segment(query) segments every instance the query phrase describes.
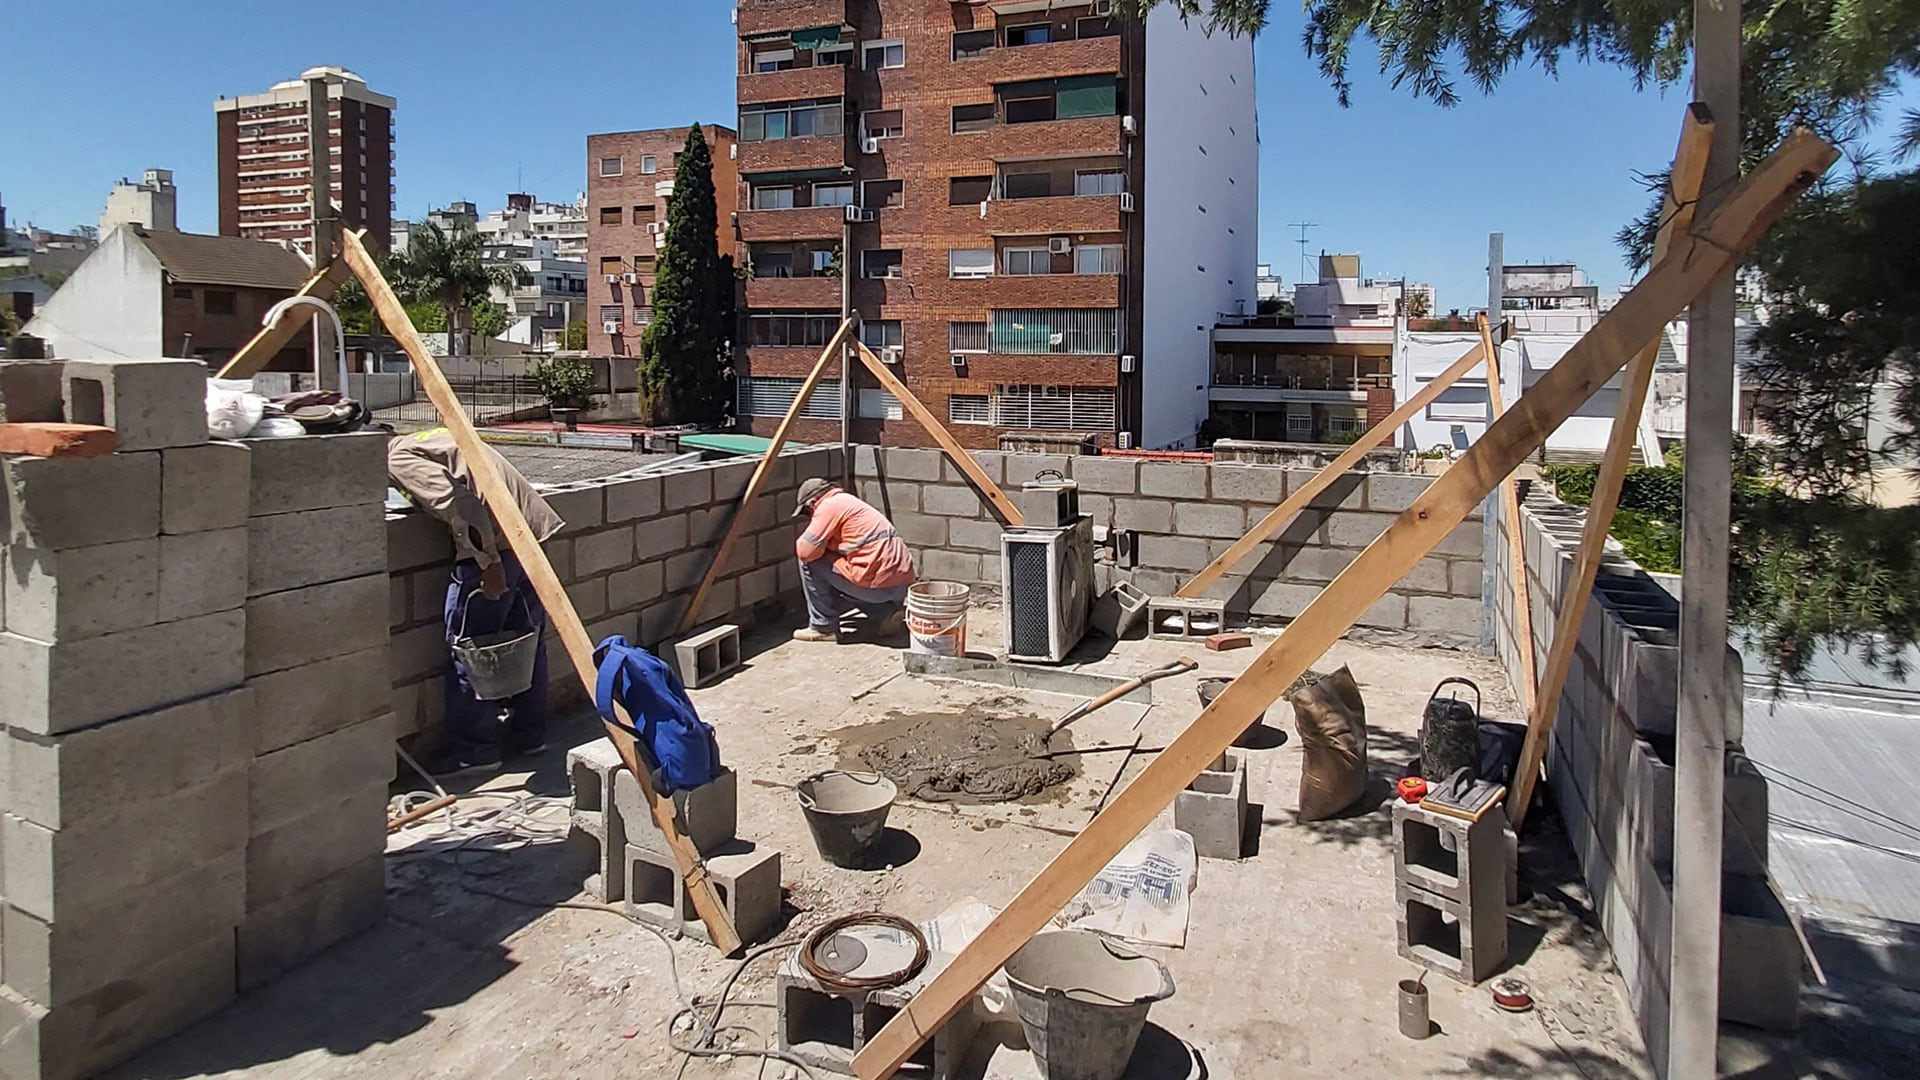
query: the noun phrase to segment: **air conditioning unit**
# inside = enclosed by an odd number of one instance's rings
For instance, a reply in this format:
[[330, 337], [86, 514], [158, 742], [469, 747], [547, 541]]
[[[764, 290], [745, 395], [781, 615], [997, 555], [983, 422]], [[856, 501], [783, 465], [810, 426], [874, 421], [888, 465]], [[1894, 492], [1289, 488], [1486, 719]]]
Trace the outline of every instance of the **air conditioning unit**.
[[617, 321], [605, 321], [603, 324], [603, 331], [609, 335], [619, 335], [622, 330], [622, 324]]
[[1134, 116], [1130, 115], [1121, 116], [1121, 126], [1123, 134], [1127, 136], [1135, 136], [1138, 132], [1137, 122]]
[[1133, 212], [1135, 209], [1135, 199], [1133, 194], [1129, 192], [1123, 192], [1118, 195], [1119, 203], [1119, 208], [1121, 212]]
[[883, 346], [875, 351], [882, 362], [889, 365], [898, 365], [902, 362], [903, 346]]
[[646, 230], [649, 234], [657, 236], [661, 235], [664, 230], [664, 224], [660, 222], [651, 222], [646, 224]]
[[1056, 255], [1072, 253], [1072, 243], [1069, 237], [1055, 237], [1049, 239], [1048, 246], [1049, 252]]
[[1115, 7], [1113, 0], [1095, 0], [1091, 5], [1091, 15], [1095, 17], [1110, 17], [1114, 15]]
[[1133, 448], [1133, 437], [1131, 432], [1125, 431], [1120, 431], [1117, 435], [1117, 448], [1123, 450], [1129, 450]]
[[863, 137], [861, 141], [861, 147], [862, 153], [870, 155], [879, 153], [880, 148], [879, 144], [880, 140], [873, 137]]
[[1120, 372], [1130, 374], [1136, 371], [1138, 365], [1137, 356], [1133, 354], [1122, 354], [1119, 358], [1119, 366]]
[[967, 358], [965, 354], [959, 353], [953, 353], [950, 357], [952, 367], [956, 369], [964, 369], [967, 365]]
[[1075, 524], [1061, 528], [1022, 528], [1002, 532], [1003, 594], [1007, 620], [1009, 660], [1061, 663], [1085, 635], [1094, 592], [1092, 516], [1082, 515]]
[[872, 210], [849, 204], [845, 209], [845, 218], [848, 223], [869, 223], [876, 220], [876, 213]]
[[606, 284], [615, 284], [619, 282], [620, 278], [620, 274], [607, 274], [603, 276]]
[[638, 284], [639, 280], [639, 274], [632, 272], [628, 272], [621, 275], [622, 280], [625, 284], [632, 285]]

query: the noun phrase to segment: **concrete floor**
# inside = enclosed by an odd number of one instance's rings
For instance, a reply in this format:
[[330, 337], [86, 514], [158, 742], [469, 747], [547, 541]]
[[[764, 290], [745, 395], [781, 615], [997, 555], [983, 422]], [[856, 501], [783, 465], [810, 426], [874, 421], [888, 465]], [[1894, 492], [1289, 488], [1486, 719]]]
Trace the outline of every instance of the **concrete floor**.
[[[1251, 754], [1251, 797], [1262, 805], [1256, 855], [1238, 863], [1201, 860], [1186, 949], [1160, 951], [1179, 992], [1153, 1008], [1148, 1038], [1163, 1051], [1132, 1074], [1146, 1080], [1199, 1076], [1252, 1080], [1293, 1075], [1642, 1078], [1651, 1075], [1604, 946], [1579, 895], [1569, 853], [1553, 828], [1523, 851], [1523, 890], [1533, 894], [1510, 915], [1513, 969], [1530, 983], [1540, 1007], [1520, 1016], [1495, 1010], [1486, 992], [1430, 977], [1435, 1037], [1415, 1043], [1397, 1033], [1394, 984], [1415, 970], [1395, 954], [1392, 852], [1387, 831], [1386, 786], [1413, 752], [1422, 702], [1441, 676], [1466, 675], [1485, 689], [1489, 716], [1516, 717], [1504, 679], [1490, 662], [1465, 654], [1339, 643], [1314, 668], [1349, 665], [1362, 686], [1371, 731], [1369, 813], [1303, 826], [1292, 814], [1302, 758], [1283, 704]], [[667, 1046], [667, 1021], [676, 1008], [665, 943], [610, 913], [545, 906], [577, 897], [580, 875], [555, 844], [395, 860], [389, 870], [390, 915], [383, 925], [135, 1060], [116, 1074], [130, 1077], [249, 1076], [272, 1080], [360, 1075], [458, 1077], [675, 1076], [683, 1063]], [[782, 851], [791, 939], [835, 914], [875, 908], [926, 919], [968, 895], [1002, 905], [1068, 841], [1056, 832], [905, 801], [893, 813], [895, 866], [879, 873], [834, 869], [816, 856], [789, 784], [832, 763], [831, 730], [900, 668], [899, 650], [870, 645], [801, 646], [771, 632], [747, 640], [748, 666], [694, 697], [741, 777], [740, 835]], [[1196, 678], [1241, 671], [1258, 649], [1216, 655], [1176, 641], [1129, 641], [1085, 662], [1090, 670], [1132, 674], [1189, 652], [1202, 662], [1201, 672], [1159, 683], [1141, 725], [1141, 748], [1161, 747], [1197, 714]], [[507, 773], [487, 785], [565, 796], [564, 746], [593, 737], [594, 721], [577, 715], [556, 725], [554, 746], [529, 773]], [[736, 987], [728, 1020], [771, 1033], [775, 954], [755, 962]], [[707, 947], [685, 940], [672, 946], [686, 992], [714, 992], [734, 966]], [[1036, 1075], [1027, 1053], [1000, 1045], [993, 1028], [984, 1031], [970, 1075], [1015, 1080]], [[758, 1060], [694, 1061], [688, 1077], [758, 1077]], [[995, 647], [1000, 612], [975, 609], [974, 649]], [[1136, 756], [1118, 780], [1124, 786], [1145, 762]], [[763, 1075], [789, 1076], [776, 1062]]]

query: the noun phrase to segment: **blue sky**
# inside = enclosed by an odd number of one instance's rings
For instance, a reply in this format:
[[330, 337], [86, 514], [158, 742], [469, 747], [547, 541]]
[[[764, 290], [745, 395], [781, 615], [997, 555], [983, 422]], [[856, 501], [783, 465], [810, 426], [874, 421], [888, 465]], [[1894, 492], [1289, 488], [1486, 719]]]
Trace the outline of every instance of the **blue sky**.
[[[96, 221], [113, 180], [155, 166], [175, 169], [183, 229], [212, 232], [215, 226], [214, 97], [258, 92], [317, 63], [346, 65], [398, 100], [397, 209], [407, 217], [460, 197], [494, 208], [511, 189], [568, 199], [584, 185], [584, 136], [604, 131], [732, 120], [734, 58], [729, 6], [721, 0], [630, 0], [553, 8], [477, 0], [336, 0], [328, 4], [179, 0], [166, 4], [70, 0], [7, 5], [9, 101], [0, 114], [0, 190], [11, 220], [59, 228]], [[1298, 45], [1299, 11], [1276, 3], [1275, 25], [1257, 42], [1262, 140], [1261, 254], [1290, 282], [1298, 276], [1299, 250], [1288, 222], [1313, 221], [1308, 251], [1358, 251], [1368, 274], [1402, 274], [1437, 285], [1441, 310], [1483, 303], [1487, 233], [1504, 231], [1508, 259], [1576, 260], [1606, 289], [1627, 278], [1611, 234], [1643, 205], [1633, 171], [1660, 167], [1671, 153], [1685, 91], [1637, 92], [1620, 68], [1568, 66], [1557, 82], [1531, 70], [1516, 73], [1490, 98], [1473, 94], [1451, 111], [1414, 100], [1368, 71], [1357, 72], [1352, 108], [1343, 109]]]

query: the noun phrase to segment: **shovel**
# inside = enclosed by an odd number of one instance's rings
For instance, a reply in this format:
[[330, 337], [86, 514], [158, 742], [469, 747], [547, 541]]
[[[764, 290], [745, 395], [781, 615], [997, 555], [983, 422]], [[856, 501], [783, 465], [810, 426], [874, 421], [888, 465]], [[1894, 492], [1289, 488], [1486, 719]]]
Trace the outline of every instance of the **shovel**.
[[[1155, 680], [1196, 670], [1198, 666], [1196, 660], [1183, 656], [1172, 664], [1146, 672], [1123, 683], [1103, 694], [1071, 709], [1052, 724], [1042, 739], [1042, 752], [1052, 736], [1070, 724]], [[1046, 751], [1035, 754], [1040, 757], [1050, 756]]]

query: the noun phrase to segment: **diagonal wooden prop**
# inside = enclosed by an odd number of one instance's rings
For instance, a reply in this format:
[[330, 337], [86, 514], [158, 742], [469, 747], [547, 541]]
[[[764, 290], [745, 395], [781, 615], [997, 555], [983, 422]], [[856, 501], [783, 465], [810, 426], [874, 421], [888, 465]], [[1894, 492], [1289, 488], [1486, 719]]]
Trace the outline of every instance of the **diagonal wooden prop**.
[[[598, 680], [591, 642], [563, 586], [454, 393], [358, 234], [346, 233], [342, 241], [343, 262], [362, 280], [375, 311], [408, 355], [419, 382], [461, 450], [477, 490], [531, 580], [590, 696]], [[675, 858], [679, 873], [714, 946], [729, 955], [742, 947], [697, 850], [681, 828], [673, 801], [657, 794], [651, 781], [651, 763], [631, 733], [632, 718], [615, 702], [616, 715], [626, 728], [607, 722], [607, 735], [631, 772]]]
[[1453, 529], [1516, 466], [1749, 247], [1836, 158], [1838, 152], [1809, 132], [1792, 134], [1610, 312], [1375, 541], [1214, 701], [853, 1058], [854, 1071], [861, 1080], [889, 1078], [996, 971], [1216, 757], [1367, 609]]
[[1004, 525], [1016, 527], [1024, 524], [1023, 515], [993, 480], [987, 476], [976, 460], [958, 443], [944, 425], [871, 351], [863, 342], [855, 341], [856, 348], [865, 367], [902, 405], [920, 424], [967, 479]]
[[[273, 326], [263, 327], [221, 368], [216, 377], [226, 379], [248, 379], [257, 374], [287, 345], [316, 313], [310, 305], [297, 305], [286, 310]], [[345, 258], [334, 258], [316, 272], [295, 295], [308, 296], [330, 302], [353, 273]], [[364, 229], [347, 233], [358, 243], [364, 236]]]
[[[1509, 548], [1509, 572], [1515, 597], [1514, 611], [1516, 644], [1521, 670], [1521, 705], [1531, 716], [1536, 685], [1530, 598], [1528, 591], [1522, 538], [1516, 526], [1508, 530]], [[1486, 367], [1490, 416], [1495, 423], [1505, 412], [1500, 377], [1498, 353], [1493, 343], [1492, 332], [1486, 314], [1476, 316], [1476, 323], [1483, 348], [1492, 359]], [[1510, 473], [1499, 485], [1502, 511], [1507, 521], [1518, 522], [1518, 496], [1516, 479]], [[1525, 388], [1516, 387], [1516, 395]]]

